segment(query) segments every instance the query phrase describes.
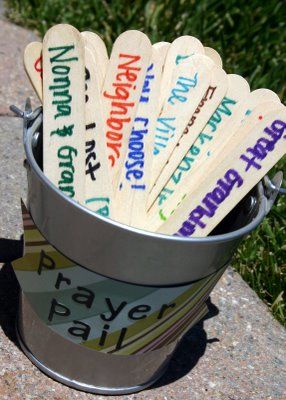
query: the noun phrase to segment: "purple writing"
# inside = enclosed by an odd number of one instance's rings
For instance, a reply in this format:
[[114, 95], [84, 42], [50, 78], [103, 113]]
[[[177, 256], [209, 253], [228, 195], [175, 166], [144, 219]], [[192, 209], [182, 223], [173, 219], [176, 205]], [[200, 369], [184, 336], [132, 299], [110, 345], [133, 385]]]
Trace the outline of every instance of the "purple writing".
[[188, 220], [184, 221], [181, 227], [175, 236], [180, 236], [187, 237], [191, 236], [195, 232], [197, 227], [204, 229], [206, 225], [202, 218], [212, 218], [215, 214], [220, 204], [224, 202], [225, 200], [230, 194], [235, 186], [239, 187], [243, 184], [243, 180], [237, 171], [233, 169], [229, 169], [225, 174], [223, 178], [218, 180], [214, 189], [210, 192], [206, 194], [201, 203], [201, 204], [191, 211], [189, 215]]
[[[278, 140], [280, 140], [286, 128], [286, 122], [279, 120], [275, 120], [271, 125], [271, 127], [266, 127], [263, 132], [268, 136], [268, 138], [264, 137], [259, 138], [254, 146], [247, 148], [246, 153], [240, 156], [240, 160], [241, 159], [246, 162], [245, 172], [247, 171], [252, 167], [258, 170], [262, 168], [260, 163], [268, 154], [268, 153], [273, 151]], [[286, 138], [286, 135], [283, 135], [284, 139]]]

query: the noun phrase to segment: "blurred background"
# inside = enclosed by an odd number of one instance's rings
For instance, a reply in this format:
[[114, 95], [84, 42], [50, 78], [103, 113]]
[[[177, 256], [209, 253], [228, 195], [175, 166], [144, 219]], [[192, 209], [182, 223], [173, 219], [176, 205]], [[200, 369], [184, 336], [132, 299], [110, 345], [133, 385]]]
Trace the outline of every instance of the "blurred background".
[[[20, 25], [34, 29], [42, 36], [49, 27], [57, 23], [70, 23], [80, 30], [91, 30], [101, 35], [110, 50], [115, 39], [121, 32], [131, 29], [137, 29], [146, 33], [153, 43], [159, 41], [172, 41], [177, 37], [183, 35], [192, 35], [200, 39], [204, 45], [215, 48], [222, 56], [225, 70], [229, 73], [236, 73], [244, 76], [249, 82], [252, 90], [261, 87], [269, 88], [276, 92], [285, 104], [286, 83], [286, 2], [273, 0], [199, 0], [165, 0], [149, 1], [137, 0], [133, 1], [119, 0], [106, 1], [94, 0], [6, 0], [7, 18]], [[281, 195], [274, 208], [259, 228], [243, 242], [238, 251], [233, 265], [242, 276], [270, 308], [275, 316], [282, 324], [286, 325], [286, 198]], [[286, 176], [286, 156], [273, 170], [283, 170]]]

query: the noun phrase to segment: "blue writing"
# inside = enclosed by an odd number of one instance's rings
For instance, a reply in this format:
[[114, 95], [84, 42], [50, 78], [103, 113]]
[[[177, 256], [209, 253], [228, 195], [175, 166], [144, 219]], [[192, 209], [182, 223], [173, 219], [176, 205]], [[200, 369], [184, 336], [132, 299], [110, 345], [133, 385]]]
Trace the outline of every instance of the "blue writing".
[[196, 87], [198, 82], [198, 73], [195, 73], [194, 78], [179, 77], [177, 82], [176, 83], [176, 87], [171, 90], [171, 95], [168, 99], [168, 103], [169, 103], [173, 105], [176, 103], [176, 100], [180, 102], [185, 102], [187, 101], [187, 97], [183, 94], [189, 93], [190, 89]]
[[175, 117], [171, 118], [158, 118], [157, 121], [158, 125], [155, 130], [161, 134], [155, 134], [155, 140], [153, 152], [154, 155], [158, 155], [160, 151], [161, 150], [157, 147], [165, 148], [167, 144], [168, 140], [174, 137], [175, 126], [172, 126], [170, 123], [175, 121]]
[[174, 190], [171, 190], [167, 188], [163, 188], [159, 195], [158, 202], [159, 205], [163, 205], [161, 204], [167, 199], [169, 194], [173, 194]]
[[[132, 129], [128, 145], [127, 161], [125, 163], [126, 172], [125, 175], [126, 180], [130, 181], [133, 179], [138, 180], [142, 180], [144, 175], [144, 160], [145, 156], [144, 151], [144, 136], [148, 134], [148, 127], [149, 119], [147, 118], [136, 117], [134, 121], [134, 126]], [[132, 184], [131, 187], [133, 189], [145, 190], [146, 187], [144, 183], [143, 185]], [[139, 128], [135, 127], [139, 125]]]
[[153, 70], [154, 65], [152, 64], [148, 67], [147, 72], [147, 74], [146, 74], [143, 86], [142, 93], [140, 98], [140, 102], [148, 103], [149, 102], [150, 86], [151, 81], [154, 80], [155, 76], [154, 74], [149, 74], [149, 72]]
[[175, 62], [177, 66], [182, 61], [192, 56], [194, 53], [193, 53], [189, 55], [177, 55]]

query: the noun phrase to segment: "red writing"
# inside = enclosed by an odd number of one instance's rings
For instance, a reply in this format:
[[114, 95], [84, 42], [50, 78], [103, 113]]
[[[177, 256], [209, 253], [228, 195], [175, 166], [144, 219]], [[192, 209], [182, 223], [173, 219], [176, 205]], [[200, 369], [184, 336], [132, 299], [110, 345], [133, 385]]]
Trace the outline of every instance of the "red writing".
[[133, 90], [136, 90], [136, 81], [138, 76], [138, 72], [142, 69], [135, 64], [141, 59], [141, 56], [125, 54], [120, 53], [118, 58], [125, 61], [117, 66], [118, 72], [114, 83], [112, 83], [112, 87], [114, 88], [113, 93], [109, 93], [105, 90], [103, 94], [105, 98], [110, 99], [111, 103], [111, 109], [108, 117], [106, 121], [107, 129], [106, 136], [107, 142], [107, 146], [110, 151], [108, 155], [112, 168], [115, 164], [116, 160], [120, 158], [120, 150], [122, 146], [123, 131], [125, 124], [131, 123], [130, 110], [134, 107], [135, 103], [128, 100]]
[[40, 75], [42, 79], [42, 71], [43, 73], [42, 64], [42, 55], [39, 55], [41, 56], [37, 58], [34, 64], [34, 68], [36, 71], [36, 73], [37, 71]]
[[189, 131], [189, 129], [194, 123], [197, 118], [197, 116], [200, 112], [201, 110], [204, 106], [206, 102], [212, 98], [215, 91], [217, 87], [213, 87], [209, 86], [209, 87], [204, 95], [195, 111], [192, 116], [187, 126], [184, 131], [184, 134], [187, 134]]

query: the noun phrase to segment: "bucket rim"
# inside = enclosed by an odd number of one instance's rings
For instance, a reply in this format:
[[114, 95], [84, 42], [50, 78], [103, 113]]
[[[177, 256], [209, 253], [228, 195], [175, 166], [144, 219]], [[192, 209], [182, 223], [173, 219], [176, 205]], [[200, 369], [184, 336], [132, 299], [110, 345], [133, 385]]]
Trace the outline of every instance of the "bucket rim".
[[30, 119], [29, 124], [25, 124], [25, 119], [24, 121], [23, 142], [28, 164], [33, 170], [43, 184], [63, 200], [68, 202], [70, 206], [75, 208], [82, 213], [86, 214], [93, 218], [100, 220], [104, 224], [112, 225], [116, 229], [127, 231], [132, 234], [162, 240], [172, 241], [184, 243], [217, 243], [231, 241], [242, 237], [246, 235], [256, 228], [260, 224], [267, 213], [267, 207], [268, 201], [261, 181], [257, 184], [259, 193], [259, 207], [258, 212], [251, 222], [241, 228], [230, 232], [217, 235], [202, 237], [182, 237], [169, 235], [145, 230], [133, 227], [119, 222], [110, 218], [99, 215], [66, 195], [61, 191], [48, 179], [39, 166], [33, 154], [33, 140], [38, 141], [34, 136], [38, 131], [43, 121], [43, 111], [35, 113], [36, 115], [34, 119]]

